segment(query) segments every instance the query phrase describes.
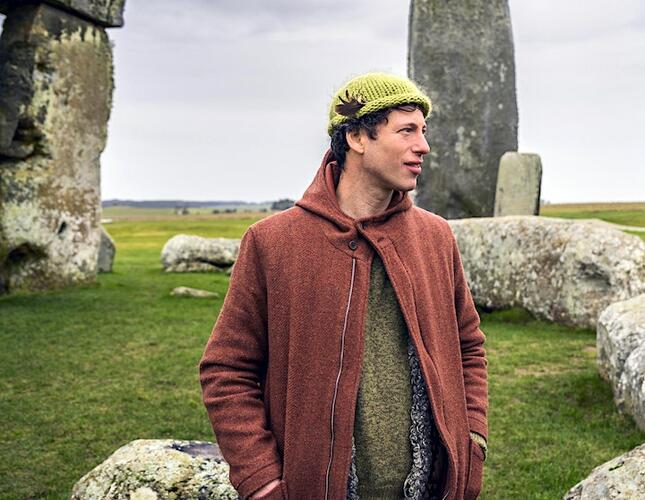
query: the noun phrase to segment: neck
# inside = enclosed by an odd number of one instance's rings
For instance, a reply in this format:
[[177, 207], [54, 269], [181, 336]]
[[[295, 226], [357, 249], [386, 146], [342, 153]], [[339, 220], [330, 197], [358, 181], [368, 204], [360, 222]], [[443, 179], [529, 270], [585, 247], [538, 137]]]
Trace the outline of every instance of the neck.
[[340, 208], [344, 213], [355, 219], [362, 219], [377, 215], [385, 211], [389, 205], [393, 195], [393, 190], [381, 187], [370, 182], [370, 178], [360, 174], [360, 169], [352, 168], [346, 164], [340, 176], [336, 190], [336, 194]]

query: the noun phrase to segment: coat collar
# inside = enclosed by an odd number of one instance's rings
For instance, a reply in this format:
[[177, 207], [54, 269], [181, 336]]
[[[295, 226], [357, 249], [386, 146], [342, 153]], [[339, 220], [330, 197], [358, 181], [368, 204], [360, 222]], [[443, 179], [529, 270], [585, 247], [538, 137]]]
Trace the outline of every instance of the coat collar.
[[343, 231], [348, 231], [359, 223], [366, 224], [380, 223], [386, 221], [394, 214], [408, 210], [412, 207], [412, 202], [407, 193], [400, 191], [395, 191], [388, 207], [385, 211], [377, 215], [359, 219], [354, 219], [341, 211], [336, 195], [336, 189], [340, 176], [341, 171], [336, 162], [332, 160], [333, 156], [331, 150], [327, 150], [323, 158], [320, 166], [312, 182], [296, 205], [323, 218], [332, 222]]

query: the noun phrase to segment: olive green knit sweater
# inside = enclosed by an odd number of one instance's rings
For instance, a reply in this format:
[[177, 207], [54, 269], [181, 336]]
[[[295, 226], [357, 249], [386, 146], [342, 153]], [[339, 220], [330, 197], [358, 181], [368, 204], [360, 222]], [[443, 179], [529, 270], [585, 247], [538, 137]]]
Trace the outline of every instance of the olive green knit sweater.
[[356, 450], [356, 471], [358, 478], [358, 492], [360, 500], [373, 499], [398, 498], [403, 497], [403, 484], [411, 468], [412, 456], [410, 437], [411, 381], [407, 350], [408, 332], [393, 289], [380, 258], [375, 255], [371, 272], [365, 333], [364, 354], [356, 413], [354, 435]]

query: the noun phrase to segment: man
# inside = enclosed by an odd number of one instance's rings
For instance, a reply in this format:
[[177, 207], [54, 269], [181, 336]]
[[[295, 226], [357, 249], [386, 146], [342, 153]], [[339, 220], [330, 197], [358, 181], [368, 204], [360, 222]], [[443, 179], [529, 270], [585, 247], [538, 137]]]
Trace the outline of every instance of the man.
[[414, 189], [429, 147], [424, 136], [426, 119], [432, 104], [410, 80], [390, 75], [367, 74], [350, 80], [338, 91], [331, 104], [328, 130], [332, 141], [313, 182], [295, 207], [254, 224], [244, 235], [227, 296], [200, 365], [204, 399], [220, 448], [230, 467], [230, 480], [242, 498], [265, 499], [476, 498], [481, 488], [487, 433], [487, 377], [484, 338], [464, 274], [454, 236], [444, 219], [414, 206], [406, 192]]

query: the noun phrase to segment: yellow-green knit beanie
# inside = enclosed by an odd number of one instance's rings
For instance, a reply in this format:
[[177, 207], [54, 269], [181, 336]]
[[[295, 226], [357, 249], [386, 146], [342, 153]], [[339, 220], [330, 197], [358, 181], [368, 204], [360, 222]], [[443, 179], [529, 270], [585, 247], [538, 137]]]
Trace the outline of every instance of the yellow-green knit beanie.
[[373, 112], [406, 104], [419, 104], [426, 118], [432, 109], [431, 101], [413, 82], [406, 78], [393, 75], [378, 73], [369, 73], [353, 78], [341, 87], [332, 99], [329, 112], [328, 132], [331, 137], [333, 128], [353, 118], [358, 118]]

